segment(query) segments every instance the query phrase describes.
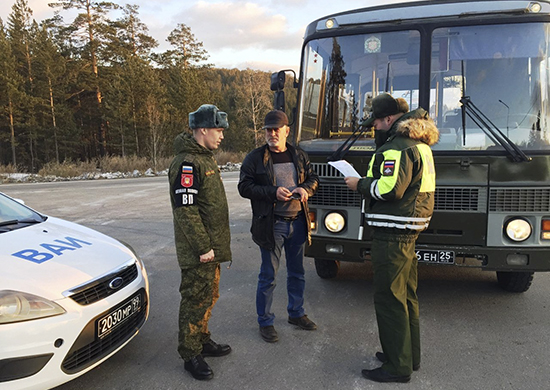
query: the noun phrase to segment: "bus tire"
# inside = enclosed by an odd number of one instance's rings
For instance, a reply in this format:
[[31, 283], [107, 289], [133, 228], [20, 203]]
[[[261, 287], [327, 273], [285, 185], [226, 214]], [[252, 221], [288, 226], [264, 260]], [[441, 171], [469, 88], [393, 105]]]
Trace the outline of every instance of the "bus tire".
[[315, 259], [315, 266], [318, 276], [324, 279], [329, 279], [334, 278], [337, 276], [340, 264], [340, 262], [335, 260]]
[[533, 279], [533, 272], [502, 272], [496, 271], [499, 286], [505, 290], [511, 292], [523, 292], [527, 291], [530, 287], [532, 283]]

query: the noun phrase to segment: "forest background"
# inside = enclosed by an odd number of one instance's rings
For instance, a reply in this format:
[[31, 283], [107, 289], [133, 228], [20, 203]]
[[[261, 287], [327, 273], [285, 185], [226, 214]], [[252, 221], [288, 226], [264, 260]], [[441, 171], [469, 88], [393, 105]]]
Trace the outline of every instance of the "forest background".
[[[109, 165], [149, 167], [156, 172], [166, 168], [173, 154], [173, 140], [176, 135], [188, 129], [188, 114], [204, 103], [214, 104], [227, 113], [230, 125], [218, 153], [218, 162], [238, 162], [248, 151], [264, 143], [262, 124], [265, 115], [273, 106], [273, 93], [270, 89], [270, 73], [256, 70], [220, 69], [208, 63], [209, 55], [193, 34], [190, 26], [178, 23], [167, 37], [171, 48], [163, 52], [155, 51], [159, 43], [148, 34], [148, 27], [140, 20], [138, 6], [128, 4], [122, 7], [110, 2], [93, 2], [89, 0], [61, 0], [50, 5], [58, 10], [53, 18], [36, 22], [26, 0], [16, 0], [6, 22], [0, 19], [0, 172], [46, 172], [67, 167], [81, 166], [107, 170]], [[71, 22], [64, 22], [63, 11], [78, 15]], [[295, 104], [296, 97], [287, 93], [287, 107]], [[110, 11], [122, 11], [122, 17], [110, 19]]]

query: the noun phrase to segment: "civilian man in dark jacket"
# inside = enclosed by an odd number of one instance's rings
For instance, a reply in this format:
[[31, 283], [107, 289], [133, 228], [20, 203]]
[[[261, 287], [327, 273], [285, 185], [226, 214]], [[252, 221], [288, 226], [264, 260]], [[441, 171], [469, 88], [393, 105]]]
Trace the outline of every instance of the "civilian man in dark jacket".
[[276, 109], [268, 113], [265, 118], [264, 126], [267, 144], [254, 150], [248, 154], [242, 164], [238, 189], [241, 196], [251, 200], [253, 215], [251, 231], [254, 242], [260, 246], [262, 260], [257, 289], [256, 304], [261, 337], [267, 342], [278, 342], [278, 335], [273, 325], [275, 316], [271, 309], [273, 294], [276, 284], [276, 277], [283, 249], [285, 253], [287, 269], [288, 315], [288, 322], [306, 330], [315, 330], [317, 325], [306, 316], [303, 307], [305, 283], [303, 260], [304, 245], [306, 240], [311, 243], [308, 198], [316, 192], [319, 180], [317, 174], [313, 171], [307, 154], [286, 142], [289, 132], [288, 119], [285, 113]]
[[184, 368], [196, 379], [207, 380], [213, 378], [213, 373], [203, 356], [224, 356], [231, 352], [230, 346], [216, 343], [211, 339], [208, 324], [212, 309], [219, 296], [220, 263], [231, 261], [230, 234], [227, 199], [217, 163], [214, 158], [212, 151], [217, 149], [223, 137], [223, 131], [228, 127], [227, 114], [218, 110], [215, 105], [205, 104], [196, 111], [189, 114], [189, 124], [193, 134], [185, 132], [176, 137], [174, 145], [176, 155], [171, 163], [169, 171], [170, 193], [173, 215], [176, 250], [181, 273], [179, 327], [179, 337], [178, 352], [185, 362]]

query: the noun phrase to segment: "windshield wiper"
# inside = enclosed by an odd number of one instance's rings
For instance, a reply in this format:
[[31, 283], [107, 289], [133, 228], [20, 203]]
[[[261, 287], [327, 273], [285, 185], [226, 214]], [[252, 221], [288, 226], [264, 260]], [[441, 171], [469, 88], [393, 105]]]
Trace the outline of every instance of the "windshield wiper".
[[[533, 160], [528, 156], [489, 119], [472, 101], [469, 96], [464, 96], [460, 99], [463, 109], [463, 117], [465, 112], [472, 120], [491, 140], [493, 142], [500, 145], [507, 151], [514, 162], [527, 162]], [[463, 122], [463, 129], [465, 133], [465, 127]]]
[[17, 219], [2, 221], [0, 221], [0, 226], [6, 226], [20, 224], [31, 224], [40, 223], [44, 221], [31, 218], [27, 218], [25, 219], [17, 220]]
[[17, 220], [8, 220], [0, 222], [0, 226], [5, 226], [10, 225], [17, 224], [20, 222]]
[[360, 125], [358, 128], [354, 129], [354, 131], [334, 153], [327, 158], [327, 161], [336, 161], [341, 160], [353, 145], [368, 129], [368, 128]]

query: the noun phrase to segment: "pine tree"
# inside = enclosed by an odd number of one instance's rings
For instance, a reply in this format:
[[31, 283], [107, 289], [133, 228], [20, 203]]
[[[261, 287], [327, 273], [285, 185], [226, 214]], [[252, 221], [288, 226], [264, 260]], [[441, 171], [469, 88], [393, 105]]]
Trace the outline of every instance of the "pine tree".
[[[53, 131], [46, 138], [53, 139], [55, 154], [55, 162], [60, 163], [60, 129], [58, 124], [59, 108], [58, 101], [62, 100], [65, 88], [66, 60], [61, 55], [57, 47], [54, 43], [46, 25], [42, 25], [39, 30], [36, 36], [36, 43], [35, 54], [37, 66], [36, 72], [37, 76], [37, 89], [44, 108], [45, 125]], [[45, 154], [49, 154], [47, 150]]]
[[205, 63], [209, 57], [208, 53], [203, 47], [203, 43], [197, 40], [189, 27], [181, 22], [169, 35], [167, 40], [174, 48], [165, 52], [156, 58], [158, 62], [165, 66], [175, 66], [187, 69], [194, 67], [208, 67], [212, 65]]
[[19, 108], [24, 94], [23, 90], [24, 80], [17, 71], [17, 64], [16, 59], [12, 52], [10, 43], [7, 37], [5, 27], [1, 18], [0, 21], [0, 95], [2, 111], [2, 116], [7, 123], [10, 131], [9, 140], [12, 154], [11, 161], [14, 167], [17, 167], [17, 161], [16, 148], [17, 146], [15, 129], [17, 124], [16, 117], [20, 116], [21, 112]]
[[81, 48], [86, 51], [82, 55], [82, 59], [88, 60], [92, 70], [93, 76], [93, 85], [97, 107], [95, 118], [97, 129], [97, 136], [100, 156], [105, 156], [107, 152], [107, 131], [108, 123], [104, 120], [103, 99], [99, 71], [100, 54], [104, 48], [104, 41], [101, 39], [108, 33], [109, 27], [109, 21], [107, 18], [108, 11], [118, 8], [117, 4], [110, 2], [94, 2], [90, 0], [62, 0], [57, 2], [48, 4], [52, 7], [62, 8], [64, 10], [77, 10], [80, 12], [73, 21], [72, 26], [73, 33], [81, 40]]

